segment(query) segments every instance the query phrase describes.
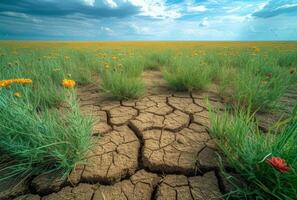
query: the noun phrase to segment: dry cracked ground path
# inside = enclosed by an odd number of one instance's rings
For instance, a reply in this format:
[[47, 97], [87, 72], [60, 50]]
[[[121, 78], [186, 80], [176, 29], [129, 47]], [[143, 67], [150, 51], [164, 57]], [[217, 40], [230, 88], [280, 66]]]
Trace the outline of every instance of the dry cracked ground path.
[[39, 176], [32, 180], [29, 187], [22, 184], [15, 188], [13, 192], [5, 194], [2, 193], [2, 197], [21, 199], [38, 199], [51, 200], [66, 199], [89, 200], [148, 200], [152, 199], [161, 200], [184, 200], [217, 199], [230, 188], [220, 173], [217, 158], [217, 151], [215, 143], [208, 133], [208, 129], [210, 125], [205, 98], [209, 99], [210, 103], [217, 107], [223, 106], [219, 97], [214, 92], [196, 93], [175, 93], [168, 90], [159, 71], [144, 72], [143, 77], [147, 86], [147, 96], [134, 101], [114, 101], [103, 96], [96, 85], [91, 84], [78, 89], [78, 97], [81, 110], [87, 115], [92, 115], [96, 122], [92, 132], [95, 144], [88, 152], [86, 165], [77, 166], [66, 180], [62, 180], [56, 175]]

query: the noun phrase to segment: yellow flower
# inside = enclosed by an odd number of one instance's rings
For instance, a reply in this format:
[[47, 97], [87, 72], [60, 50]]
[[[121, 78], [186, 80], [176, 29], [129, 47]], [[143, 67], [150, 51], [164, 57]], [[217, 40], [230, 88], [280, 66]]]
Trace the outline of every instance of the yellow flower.
[[73, 80], [67, 79], [65, 79], [62, 81], [62, 85], [66, 88], [73, 88], [76, 84], [77, 83]]
[[104, 64], [104, 68], [107, 69], [109, 68], [109, 65], [108, 64]]
[[17, 92], [13, 94], [15, 95], [13, 96], [17, 97], [21, 97], [22, 96], [21, 93]]
[[255, 53], [259, 53], [260, 52], [260, 48], [254, 47], [254, 51]]
[[5, 82], [4, 81], [0, 81], [0, 87], [6, 87], [7, 86]]
[[12, 82], [14, 83], [25, 84], [32, 83], [32, 80], [31, 79], [27, 79], [21, 78], [19, 79], [13, 79]]
[[21, 79], [16, 79], [4, 80], [0, 80], [0, 87], [7, 87], [14, 83], [23, 84], [27, 84], [32, 83], [32, 80], [30, 79], [19, 78]]

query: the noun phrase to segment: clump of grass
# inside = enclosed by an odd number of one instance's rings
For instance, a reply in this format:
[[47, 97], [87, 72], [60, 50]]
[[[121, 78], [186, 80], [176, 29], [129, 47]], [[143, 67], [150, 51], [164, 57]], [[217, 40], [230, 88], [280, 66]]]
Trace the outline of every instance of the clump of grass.
[[[296, 190], [297, 186], [297, 159], [296, 161], [297, 149], [296, 143], [297, 135], [297, 105], [291, 119], [285, 128], [282, 128], [279, 134], [275, 135], [270, 133], [266, 134], [261, 132], [254, 122], [252, 115], [248, 112], [240, 110], [232, 114], [226, 112], [219, 115], [212, 113], [211, 116], [211, 122], [212, 126], [210, 131], [212, 135], [218, 139], [218, 145], [227, 158], [228, 163], [248, 182], [246, 187], [242, 189], [240, 185], [239, 190], [230, 192], [227, 196], [228, 198], [235, 197], [239, 199], [243, 199], [248, 197], [252, 197], [256, 199], [286, 199], [290, 200], [297, 199], [297, 194]], [[290, 168], [288, 172], [281, 172], [269, 165], [266, 161], [272, 156], [284, 159]]]
[[149, 70], [158, 70], [162, 67], [169, 64], [171, 60], [171, 52], [169, 51], [159, 52], [155, 52], [153, 51], [148, 54], [145, 54], [145, 56], [144, 69]]
[[42, 112], [36, 112], [33, 105], [29, 102], [29, 92], [22, 91], [22, 97], [18, 98], [14, 97], [11, 89], [0, 89], [0, 142], [1, 161], [0, 166], [0, 172], [1, 176], [0, 181], [4, 181], [13, 178], [20, 178], [25, 179], [32, 176], [55, 171], [62, 171], [66, 174], [70, 172], [75, 165], [83, 161], [86, 153], [91, 144], [91, 136], [92, 120], [81, 115], [75, 102], [75, 97], [69, 98], [70, 109], [62, 113], [55, 109], [47, 109]]
[[284, 95], [289, 86], [290, 80], [286, 74], [281, 71], [278, 72], [280, 73], [265, 77], [248, 72], [244, 72], [240, 73], [233, 84], [234, 86], [234, 91], [233, 98], [237, 101], [236, 104], [247, 107], [251, 103], [251, 109], [254, 110], [258, 110], [258, 109], [262, 111], [271, 109], [276, 108], [278, 104], [278, 100]]
[[122, 62], [117, 65], [115, 70], [120, 71], [131, 77], [139, 77], [142, 73], [144, 68], [144, 64], [142, 58], [138, 56], [135, 56], [135, 57], [123, 59]]
[[287, 52], [288, 53], [284, 53], [278, 54], [277, 58], [278, 58], [277, 62], [279, 66], [284, 67], [297, 67], [297, 56], [295, 52], [293, 53], [292, 51], [291, 53]]
[[177, 91], [183, 91], [202, 90], [206, 88], [211, 82], [212, 78], [212, 71], [211, 67], [208, 66], [201, 62], [196, 58], [182, 58], [180, 59], [176, 59], [174, 63], [170, 66], [165, 67], [163, 70], [163, 74], [164, 78], [168, 83], [171, 88]]
[[123, 72], [118, 71], [106, 70], [106, 71], [101, 73], [101, 87], [105, 93], [106, 93], [114, 98], [122, 100], [122, 99], [126, 99], [137, 98], [143, 95], [145, 91], [145, 85], [143, 81], [138, 77], [129, 76], [129, 75]]
[[101, 88], [106, 94], [116, 99], [121, 99], [119, 100], [126, 99], [137, 98], [141, 96], [145, 93], [145, 85], [143, 81], [140, 77], [143, 71], [143, 62], [141, 57], [137, 56], [121, 58], [121, 57], [112, 56], [113, 59], [109, 59], [107, 63], [106, 61], [100, 70]]
[[262, 111], [266, 111], [277, 108], [279, 106], [278, 101], [285, 93], [290, 86], [293, 77], [288, 70], [284, 70], [276, 65], [274, 58], [268, 56], [265, 57], [261, 56], [254, 56], [252, 59], [251, 57], [243, 62], [241, 68], [235, 67], [232, 65], [226, 65], [221, 67], [220, 70], [223, 73], [217, 73], [218, 84], [221, 95], [225, 97], [231, 103], [236, 107], [238, 106], [247, 108], [249, 105], [253, 111], [259, 110]]

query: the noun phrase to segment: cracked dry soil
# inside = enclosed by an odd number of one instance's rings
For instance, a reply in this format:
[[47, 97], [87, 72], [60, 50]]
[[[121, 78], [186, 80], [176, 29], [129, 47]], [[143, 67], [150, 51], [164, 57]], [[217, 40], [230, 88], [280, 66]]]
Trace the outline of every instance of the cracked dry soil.
[[142, 74], [147, 86], [147, 96], [137, 100], [121, 101], [111, 100], [103, 96], [96, 85], [91, 84], [78, 88], [78, 99], [81, 110], [84, 114], [92, 116], [96, 121], [92, 134], [96, 143], [88, 152], [86, 165], [76, 166], [67, 179], [63, 180], [55, 174], [35, 177], [28, 185], [19, 185], [12, 194], [0, 195], [0, 199], [11, 199], [18, 195], [17, 199], [34, 199], [54, 200], [63, 199], [92, 200], [148, 200], [152, 199], [161, 200], [199, 200], [218, 199], [228, 187], [220, 176], [215, 143], [208, 133], [208, 129], [210, 125], [207, 107], [204, 100], [208, 98], [210, 103], [218, 107], [224, 107], [220, 99], [214, 92], [192, 93], [175, 93], [168, 90], [159, 71], [150, 71]]

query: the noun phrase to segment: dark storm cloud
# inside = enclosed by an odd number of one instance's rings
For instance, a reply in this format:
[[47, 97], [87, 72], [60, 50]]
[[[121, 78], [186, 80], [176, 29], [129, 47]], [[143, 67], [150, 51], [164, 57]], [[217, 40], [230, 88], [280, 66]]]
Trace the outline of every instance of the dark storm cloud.
[[260, 10], [254, 13], [253, 16], [265, 18], [273, 17], [279, 15], [283, 14], [290, 15], [296, 15], [297, 17], [297, 0], [271, 0]]
[[125, 17], [137, 14], [139, 12], [139, 8], [136, 7], [131, 4], [123, 4], [115, 8], [112, 8], [107, 5], [103, 3], [97, 3], [92, 6], [88, 5], [83, 1], [73, 0], [58, 0], [52, 1], [54, 0], [49, 1], [41, 0], [0, 0], [0, 11], [4, 16], [6, 12], [12, 12], [21, 13], [34, 16], [60, 17], [66, 16], [74, 14], [81, 14], [90, 17], [98, 18], [103, 17]]

